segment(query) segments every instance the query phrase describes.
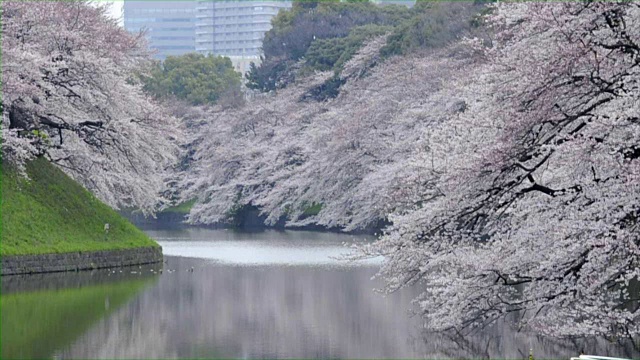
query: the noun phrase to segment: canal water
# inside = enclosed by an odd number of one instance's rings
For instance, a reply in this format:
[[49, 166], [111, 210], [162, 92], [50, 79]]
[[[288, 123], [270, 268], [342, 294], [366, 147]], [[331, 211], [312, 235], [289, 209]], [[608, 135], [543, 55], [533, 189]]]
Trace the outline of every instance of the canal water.
[[246, 233], [223, 230], [189, 229], [147, 231], [164, 247], [165, 263], [151, 266], [74, 273], [3, 277], [1, 301], [1, 358], [339, 358], [528, 358], [530, 348], [536, 358], [568, 358], [583, 352], [640, 359], [640, 353], [629, 343], [610, 342], [604, 339], [556, 339], [518, 332], [506, 324], [497, 325], [467, 338], [431, 333], [423, 327], [419, 318], [411, 314], [411, 302], [420, 289], [408, 289], [386, 296], [373, 291], [383, 285], [377, 280], [372, 280], [382, 259], [353, 262], [344, 261], [341, 256], [348, 253], [350, 244], [372, 241], [365, 237], [330, 233], [281, 231]]

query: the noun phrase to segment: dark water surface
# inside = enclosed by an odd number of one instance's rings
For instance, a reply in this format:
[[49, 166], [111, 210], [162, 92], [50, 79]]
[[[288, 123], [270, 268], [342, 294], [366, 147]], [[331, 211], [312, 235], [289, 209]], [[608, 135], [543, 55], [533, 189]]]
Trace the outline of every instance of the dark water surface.
[[612, 343], [602, 339], [577, 340], [544, 338], [535, 335], [519, 333], [505, 325], [493, 327], [473, 337], [462, 339], [425, 332], [418, 318], [409, 316], [410, 303], [419, 289], [408, 289], [385, 297], [372, 291], [382, 284], [371, 280], [381, 259], [358, 263], [347, 263], [336, 258], [348, 251], [342, 244], [368, 239], [337, 234], [302, 232], [285, 232], [239, 233], [223, 230], [186, 229], [177, 230], [148, 231], [164, 248], [166, 264], [149, 267], [137, 267], [120, 270], [10, 277], [2, 277], [1, 314], [1, 358], [357, 358], [527, 358], [530, 347], [537, 358], [568, 358], [583, 352], [640, 359], [640, 353], [629, 344]]

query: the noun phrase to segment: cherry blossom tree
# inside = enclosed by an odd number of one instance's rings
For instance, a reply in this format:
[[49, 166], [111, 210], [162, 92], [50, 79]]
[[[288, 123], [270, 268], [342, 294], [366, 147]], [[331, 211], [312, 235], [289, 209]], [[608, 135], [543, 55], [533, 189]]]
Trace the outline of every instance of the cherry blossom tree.
[[163, 108], [146, 97], [132, 75], [147, 68], [148, 58], [142, 36], [134, 36], [128, 33], [107, 16], [107, 6], [93, 4], [83, 0], [38, 2], [20, 1], [2, 2], [2, 65], [3, 159], [19, 167], [32, 156], [46, 156], [107, 203], [115, 207], [135, 207], [149, 213], [156, 205], [166, 172], [175, 159], [177, 148], [175, 144], [180, 134], [175, 118], [169, 116]]
[[[409, 161], [421, 148], [423, 130], [433, 122], [455, 112], [455, 97], [445, 97], [437, 91], [452, 69], [464, 67], [469, 61], [463, 57], [451, 58], [419, 54], [404, 58], [398, 57], [372, 67], [379, 59], [379, 50], [385, 43], [384, 37], [373, 41], [365, 47], [347, 64], [341, 75], [345, 82], [338, 97], [325, 102], [310, 101], [308, 94], [332, 77], [334, 73], [317, 73], [271, 95], [261, 95], [251, 100], [241, 109], [212, 108], [206, 112], [192, 142], [195, 146], [194, 162], [184, 177], [182, 197], [186, 200], [196, 196], [200, 200], [190, 215], [190, 221], [197, 223], [224, 222], [241, 207], [254, 206], [260, 209], [270, 225], [286, 219], [289, 226], [319, 225], [354, 230], [374, 227], [385, 220], [387, 214], [397, 208], [407, 206], [407, 197], [396, 194], [409, 189], [404, 180], [414, 177], [416, 163]], [[306, 210], [313, 206], [322, 207], [317, 214], [309, 214]], [[385, 91], [371, 91], [379, 86], [384, 87]], [[421, 186], [417, 178], [414, 185]]]
[[[383, 255], [386, 259], [380, 275], [387, 280], [387, 291], [416, 284], [425, 290], [414, 302], [430, 329], [471, 332], [504, 318], [545, 334], [634, 336], [640, 333], [639, 290], [640, 228], [640, 144], [640, 6], [634, 2], [589, 1], [560, 3], [498, 3], [485, 18], [492, 41], [466, 40], [439, 50], [424, 51], [380, 61], [378, 53], [385, 40], [377, 38], [358, 52], [339, 75], [344, 82], [337, 97], [317, 103], [310, 94], [335, 74], [318, 72], [274, 93], [253, 99], [243, 109], [204, 109], [201, 131], [195, 138], [194, 166], [185, 176], [183, 197], [199, 199], [189, 218], [198, 224], [225, 221], [243, 206], [257, 206], [271, 225], [285, 218], [289, 226], [316, 224], [348, 230], [362, 229], [389, 220], [392, 224], [376, 244], [362, 248], [362, 256]], [[317, 215], [305, 212], [311, 205], [322, 205]]]
[[639, 290], [640, 230], [637, 225], [640, 212], [639, 112], [640, 84], [640, 7], [635, 2], [587, 2], [557, 3], [500, 3], [488, 20], [496, 32], [493, 46], [485, 51], [486, 62], [470, 77], [465, 74], [450, 83], [469, 107], [457, 117], [447, 120], [442, 128], [433, 130], [431, 139], [440, 145], [423, 156], [440, 175], [433, 188], [433, 196], [415, 209], [394, 215], [393, 226], [377, 245], [364, 249], [365, 253], [387, 256], [381, 275], [387, 279], [388, 291], [419, 282], [426, 290], [415, 302], [431, 329], [471, 331], [514, 313], [518, 323], [552, 335], [596, 335], [635, 336], [640, 333]]

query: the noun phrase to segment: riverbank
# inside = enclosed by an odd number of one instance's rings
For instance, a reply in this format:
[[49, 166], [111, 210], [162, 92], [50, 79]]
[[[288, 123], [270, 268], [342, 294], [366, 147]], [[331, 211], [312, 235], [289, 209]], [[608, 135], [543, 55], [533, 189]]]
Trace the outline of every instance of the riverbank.
[[139, 228], [147, 230], [154, 229], [172, 229], [188, 227], [211, 229], [225, 229], [255, 232], [270, 230], [279, 230], [308, 231], [355, 235], [379, 235], [389, 223], [381, 220], [377, 225], [364, 229], [345, 232], [342, 228], [335, 227], [331, 228], [322, 225], [312, 224], [301, 226], [287, 226], [285, 217], [272, 225], [265, 225], [266, 215], [261, 215], [259, 208], [252, 206], [247, 206], [238, 211], [232, 222], [226, 223], [202, 224], [190, 224], [185, 221], [194, 202], [190, 202], [187, 204], [181, 204], [156, 214], [156, 218], [145, 217], [139, 213], [121, 213], [125, 217]]
[[75, 271], [100, 269], [157, 263], [162, 261], [163, 257], [162, 250], [159, 246], [120, 250], [93, 251], [81, 252], [48, 254], [7, 256], [2, 258], [1, 275], [12, 275]]
[[[12, 274], [76, 270], [144, 264], [161, 261], [162, 255], [160, 246], [148, 236], [53, 165], [43, 158], [39, 158], [26, 164], [28, 179], [21, 177], [15, 169], [3, 163], [0, 186], [2, 193], [1, 211], [2, 219], [0, 255], [2, 259], [2, 275]], [[109, 224], [107, 232], [105, 224]]]

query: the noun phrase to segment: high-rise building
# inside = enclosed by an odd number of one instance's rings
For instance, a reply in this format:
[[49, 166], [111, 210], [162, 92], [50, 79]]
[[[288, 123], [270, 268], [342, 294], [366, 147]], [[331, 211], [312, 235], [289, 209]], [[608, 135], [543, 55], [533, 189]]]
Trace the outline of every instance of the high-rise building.
[[265, 33], [271, 29], [271, 20], [282, 9], [292, 8], [291, 1], [280, 0], [270, 1], [248, 0], [198, 0], [196, 11], [196, 51], [203, 54], [211, 54], [229, 56], [238, 71], [245, 72], [248, 68], [250, 62], [258, 62]]
[[123, 9], [124, 15], [124, 26], [128, 31], [135, 32], [146, 29], [149, 47], [157, 51], [156, 58], [163, 59], [171, 55], [180, 55], [195, 51], [204, 55], [211, 54], [230, 57], [237, 70], [243, 72], [248, 70], [250, 62], [259, 62], [264, 35], [271, 27], [271, 19], [282, 9], [292, 8], [291, 0], [273, 0], [269, 1], [251, 0], [207, 0], [173, 1], [125, 0]]
[[409, 7], [413, 7], [415, 5], [416, 1], [417, 0], [369, 0], [376, 4], [381, 5], [401, 5]]
[[125, 0], [123, 9], [125, 29], [131, 32], [137, 32], [145, 29], [150, 48], [156, 50], [156, 58], [162, 60], [168, 56], [182, 55], [196, 50], [196, 1], [135, 1]]

